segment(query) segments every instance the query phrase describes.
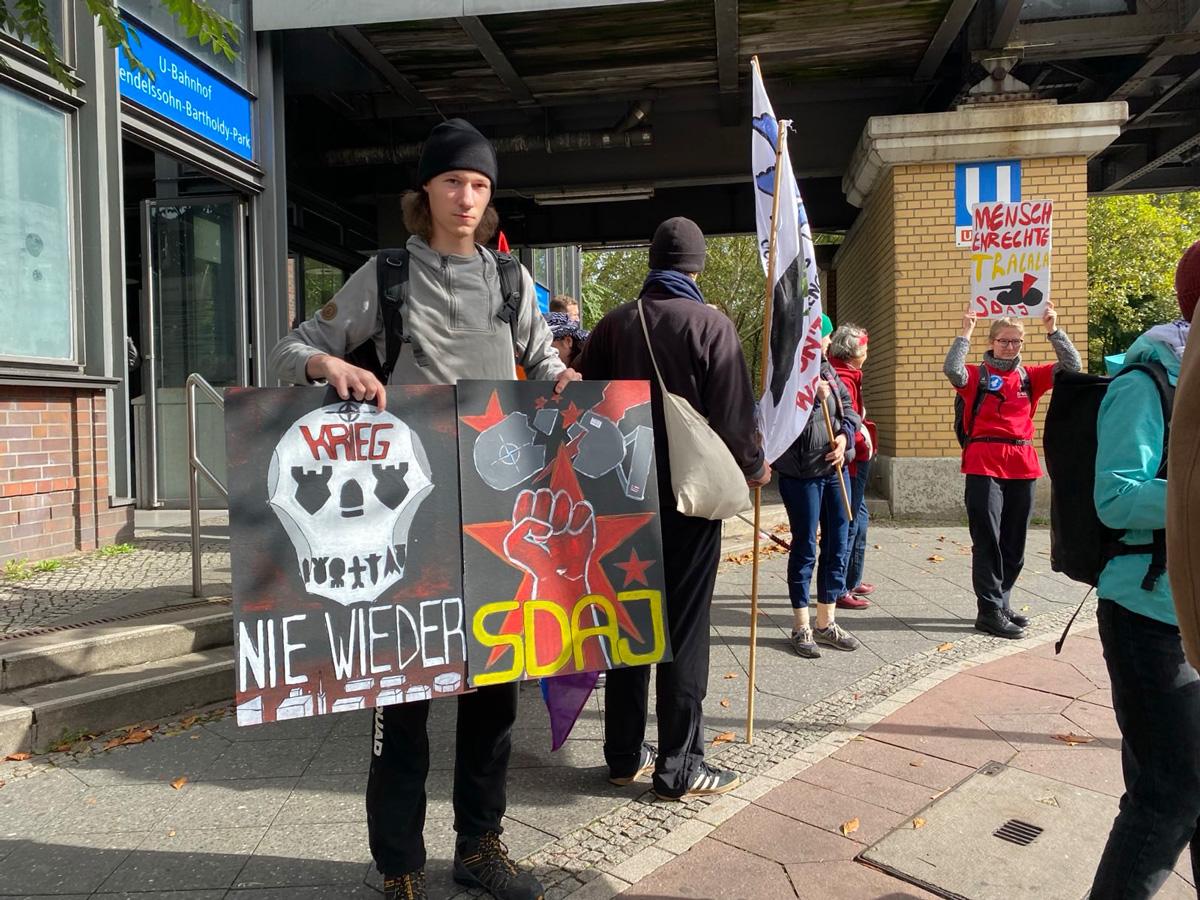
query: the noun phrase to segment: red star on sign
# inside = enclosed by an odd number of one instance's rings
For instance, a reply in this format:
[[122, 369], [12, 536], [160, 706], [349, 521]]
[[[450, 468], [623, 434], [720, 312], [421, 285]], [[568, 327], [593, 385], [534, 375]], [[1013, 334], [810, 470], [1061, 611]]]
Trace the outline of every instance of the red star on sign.
[[583, 411], [579, 409], [573, 401], [572, 401], [563, 413], [563, 429], [568, 429], [575, 424], [582, 415]]
[[471, 416], [460, 416], [462, 422], [477, 431], [482, 432], [503, 420], [505, 416], [500, 403], [497, 392], [493, 391], [489, 399], [487, 407], [483, 414]]
[[[655, 517], [653, 513], [596, 516], [596, 542], [588, 574], [588, 584], [592, 593], [602, 595], [614, 603], [620, 629], [638, 641], [642, 640], [639, 632], [623, 605], [616, 602], [616, 593], [601, 564], [602, 560]], [[513, 598], [520, 603], [532, 599], [533, 577], [510, 560], [504, 550], [505, 539], [514, 526], [511, 520], [464, 525], [464, 532], [506, 563], [522, 572], [523, 578]], [[566, 492], [574, 503], [585, 498], [565, 448], [561, 444], [552, 467], [550, 490]], [[500, 629], [501, 634], [518, 634], [522, 632], [523, 610], [519, 608], [507, 615]], [[605, 668], [604, 662], [599, 654], [596, 640], [587, 644], [587, 670]], [[537, 659], [549, 659], [557, 655], [559, 648], [555, 646], [537, 646]], [[498, 661], [507, 648], [493, 648], [485, 667], [490, 668]], [[575, 671], [572, 659], [559, 674]]]
[[657, 561], [653, 560], [640, 560], [635, 547], [631, 552], [628, 561], [621, 563], [615, 563], [615, 566], [623, 571], [626, 577], [623, 587], [628, 587], [637, 581], [648, 587], [649, 583], [646, 577], [646, 570]]
[[540, 411], [540, 410], [544, 409], [548, 401], [546, 397], [537, 397], [534, 402], [535, 408]]

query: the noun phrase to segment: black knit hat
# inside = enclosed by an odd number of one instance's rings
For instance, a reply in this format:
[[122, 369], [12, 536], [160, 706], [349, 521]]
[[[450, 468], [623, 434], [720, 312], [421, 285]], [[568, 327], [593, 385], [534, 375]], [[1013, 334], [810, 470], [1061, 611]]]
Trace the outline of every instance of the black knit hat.
[[493, 192], [497, 186], [498, 174], [497, 156], [492, 145], [474, 126], [462, 119], [454, 118], [441, 123], [434, 127], [423, 145], [418, 166], [418, 180], [421, 187], [438, 175], [451, 170], [467, 170], [481, 173], [489, 178]]
[[671, 270], [687, 273], [700, 273], [704, 270], [706, 246], [704, 235], [699, 227], [690, 219], [683, 217], [675, 217], [662, 222], [656, 230], [649, 251], [649, 268], [654, 269]]

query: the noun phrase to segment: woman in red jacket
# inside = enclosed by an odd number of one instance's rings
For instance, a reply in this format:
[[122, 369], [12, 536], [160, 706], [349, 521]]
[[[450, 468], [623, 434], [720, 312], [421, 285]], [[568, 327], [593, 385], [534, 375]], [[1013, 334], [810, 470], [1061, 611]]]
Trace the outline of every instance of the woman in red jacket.
[[836, 602], [839, 609], [865, 609], [871, 604], [864, 598], [874, 591], [874, 585], [863, 581], [867, 531], [869, 519], [865, 496], [870, 470], [870, 462], [875, 455], [876, 437], [874, 423], [866, 418], [862, 387], [863, 369], [868, 353], [868, 334], [866, 330], [853, 324], [845, 324], [837, 328], [833, 334], [828, 354], [829, 362], [850, 393], [854, 410], [861, 416], [862, 422], [855, 436], [853, 448], [853, 460], [849, 466], [852, 519], [846, 549], [847, 554], [846, 575], [847, 594]]
[[1023, 638], [1027, 618], [1011, 610], [1011, 590], [1023, 566], [1026, 535], [1032, 513], [1035, 482], [1043, 474], [1034, 444], [1034, 417], [1039, 399], [1052, 388], [1055, 369], [1080, 370], [1080, 357], [1066, 334], [1057, 327], [1057, 313], [1049, 302], [1041, 320], [1058, 359], [1057, 363], [1023, 367], [1020, 354], [1024, 341], [1024, 324], [1010, 317], [992, 320], [989, 337], [990, 347], [979, 366], [967, 369], [966, 360], [977, 319], [970, 306], [963, 318], [961, 335], [955, 339], [945, 359], [944, 372], [963, 402], [962, 471], [966, 477], [965, 502], [973, 547], [972, 579], [977, 601], [976, 630], [1007, 638]]

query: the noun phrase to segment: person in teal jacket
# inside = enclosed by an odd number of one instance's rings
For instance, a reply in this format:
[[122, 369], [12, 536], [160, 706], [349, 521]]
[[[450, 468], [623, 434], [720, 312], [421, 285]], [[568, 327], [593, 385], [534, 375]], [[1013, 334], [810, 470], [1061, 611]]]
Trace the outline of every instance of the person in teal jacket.
[[[1163, 573], [1146, 589], [1150, 553], [1114, 556], [1103, 570], [1098, 587], [1098, 624], [1111, 686], [1114, 712], [1122, 735], [1122, 759], [1125, 790], [1089, 895], [1094, 900], [1147, 898], [1153, 896], [1169, 876], [1181, 852], [1190, 844], [1194, 870], [1200, 871], [1200, 677], [1185, 659], [1168, 577]], [[1130, 545], [1150, 545], [1154, 530], [1166, 528], [1167, 481], [1159, 476], [1163, 455], [1165, 424], [1157, 386], [1149, 374], [1134, 370], [1114, 379], [1099, 410], [1094, 500], [1100, 520], [1110, 528], [1124, 530], [1123, 542]], [[1126, 354], [1124, 364], [1154, 362], [1165, 367], [1172, 385], [1177, 381], [1196, 300], [1180, 297], [1183, 319], [1155, 327], [1137, 339]]]

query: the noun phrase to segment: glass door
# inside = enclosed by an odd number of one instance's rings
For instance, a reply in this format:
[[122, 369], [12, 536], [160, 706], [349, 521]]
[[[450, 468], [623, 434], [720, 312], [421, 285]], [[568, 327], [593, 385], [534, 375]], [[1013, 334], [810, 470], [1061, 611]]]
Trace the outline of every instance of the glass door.
[[[142, 377], [145, 386], [144, 447], [138, 463], [143, 505], [178, 507], [187, 504], [188, 447], [185, 380], [196, 372], [216, 388], [248, 384], [247, 290], [245, 225], [247, 208], [243, 199], [234, 195], [144, 200], [142, 207], [143, 264], [143, 339], [148, 338]], [[217, 407], [201, 400], [198, 405], [198, 451], [201, 460], [224, 482], [226, 475], [223, 417]], [[202, 481], [202, 498], [217, 506], [219, 495]]]

